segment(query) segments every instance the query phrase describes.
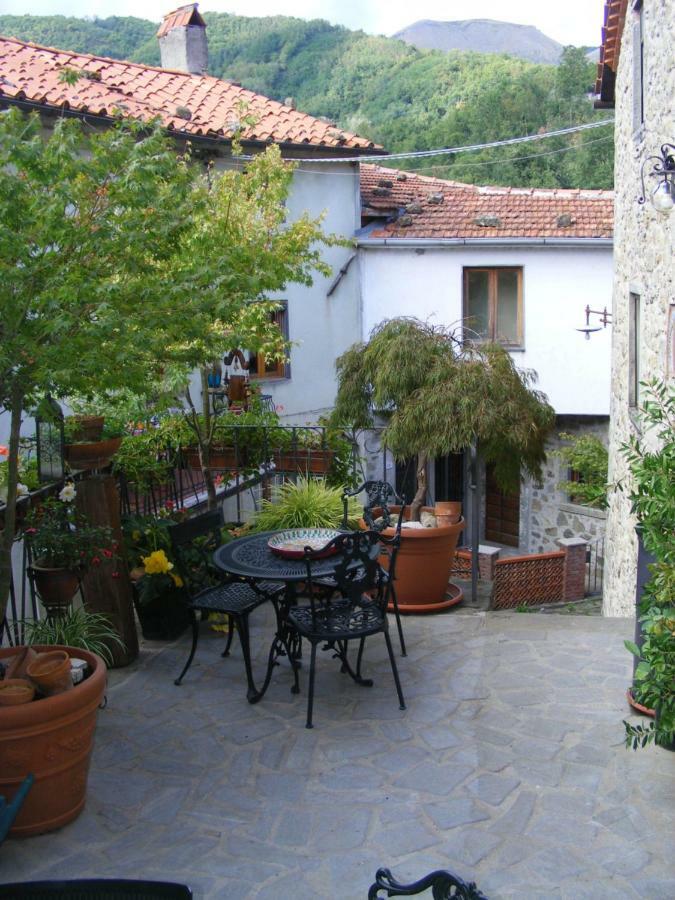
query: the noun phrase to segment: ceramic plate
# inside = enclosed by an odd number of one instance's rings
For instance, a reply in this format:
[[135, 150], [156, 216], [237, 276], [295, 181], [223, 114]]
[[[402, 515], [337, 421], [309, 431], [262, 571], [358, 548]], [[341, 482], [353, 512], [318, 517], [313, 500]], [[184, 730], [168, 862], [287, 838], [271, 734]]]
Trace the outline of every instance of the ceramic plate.
[[[268, 540], [268, 545], [275, 554], [289, 558], [302, 558], [306, 547], [310, 547], [315, 551], [319, 551], [335, 537], [339, 535], [340, 531], [329, 529], [294, 529], [280, 532], [276, 534]], [[335, 548], [330, 548], [324, 555], [330, 555], [336, 552]]]

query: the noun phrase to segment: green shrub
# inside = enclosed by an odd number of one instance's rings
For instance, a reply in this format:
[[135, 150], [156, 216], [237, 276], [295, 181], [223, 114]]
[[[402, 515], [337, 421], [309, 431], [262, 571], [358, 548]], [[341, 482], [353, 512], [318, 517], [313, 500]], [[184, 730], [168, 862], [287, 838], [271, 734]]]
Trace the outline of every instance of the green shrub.
[[579, 474], [579, 480], [568, 480], [560, 483], [558, 487], [569, 495], [571, 502], [603, 509], [607, 508], [608, 451], [600, 439], [591, 434], [576, 436], [566, 433], [560, 433], [560, 438], [571, 442], [555, 452], [566, 466]]

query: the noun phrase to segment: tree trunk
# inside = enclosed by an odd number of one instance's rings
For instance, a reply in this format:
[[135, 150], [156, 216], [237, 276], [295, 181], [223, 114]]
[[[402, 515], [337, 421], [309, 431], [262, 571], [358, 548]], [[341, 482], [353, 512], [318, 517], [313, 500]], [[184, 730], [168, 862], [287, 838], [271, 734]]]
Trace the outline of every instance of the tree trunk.
[[416, 493], [410, 506], [410, 521], [419, 521], [422, 508], [425, 502], [427, 493], [427, 476], [426, 469], [428, 458], [427, 453], [419, 453], [417, 460], [417, 467], [416, 471], [417, 481], [417, 488]]
[[202, 368], [201, 373], [202, 407], [205, 428], [206, 441], [202, 443], [201, 436], [199, 445], [202, 468], [202, 473], [206, 488], [208, 500], [207, 505], [208, 510], [212, 510], [216, 509], [216, 492], [210, 467], [210, 453], [212, 441], [212, 430], [211, 413], [209, 401], [208, 386], [208, 380], [206, 370]]
[[[128, 665], [138, 656], [138, 640], [133, 609], [132, 587], [123, 557], [123, 551], [120, 547], [118, 560], [103, 559], [99, 565], [89, 568], [83, 580], [83, 591], [86, 609], [91, 612], [105, 614], [125, 644], [123, 649], [113, 642], [109, 646], [113, 659], [113, 668]], [[108, 474], [85, 478], [77, 487], [77, 508], [92, 525], [103, 525], [111, 528], [114, 541], [122, 545], [119, 498], [114, 478]], [[113, 579], [112, 572], [119, 572], [119, 577]]]
[[6, 612], [12, 577], [12, 552], [16, 523], [16, 506], [19, 460], [18, 454], [21, 423], [21, 416], [23, 405], [23, 397], [19, 388], [15, 388], [12, 392], [11, 398], [11, 416], [8, 467], [7, 497], [5, 511], [4, 525], [0, 542], [0, 629], [5, 620]]

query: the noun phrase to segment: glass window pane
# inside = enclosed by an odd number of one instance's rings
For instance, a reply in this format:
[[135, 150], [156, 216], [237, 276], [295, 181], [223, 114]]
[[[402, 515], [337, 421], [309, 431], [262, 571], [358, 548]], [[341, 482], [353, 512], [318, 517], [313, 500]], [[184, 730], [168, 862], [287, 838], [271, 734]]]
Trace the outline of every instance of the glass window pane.
[[467, 274], [467, 292], [464, 325], [469, 332], [468, 337], [473, 336], [471, 332], [485, 338], [489, 337], [489, 271], [469, 270]]
[[519, 344], [518, 323], [518, 271], [500, 270], [497, 273], [497, 323], [495, 339], [501, 342], [511, 344]]

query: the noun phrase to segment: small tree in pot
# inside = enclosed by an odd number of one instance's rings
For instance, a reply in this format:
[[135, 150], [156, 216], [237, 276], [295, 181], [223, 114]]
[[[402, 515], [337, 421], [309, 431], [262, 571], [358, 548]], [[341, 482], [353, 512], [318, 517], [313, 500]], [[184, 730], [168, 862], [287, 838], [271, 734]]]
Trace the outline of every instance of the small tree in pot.
[[374, 411], [381, 411], [388, 419], [383, 438], [398, 460], [416, 457], [417, 489], [411, 504], [411, 518], [418, 521], [427, 493], [426, 467], [429, 460], [478, 444], [482, 458], [494, 466], [495, 478], [504, 490], [516, 487], [523, 471], [538, 479], [545, 456], [545, 442], [554, 422], [554, 412], [543, 394], [532, 387], [536, 374], [517, 369], [508, 353], [500, 345], [467, 343], [456, 332], [408, 317], [382, 321], [372, 332], [368, 344], [357, 343], [337, 360], [338, 390], [332, 421], [366, 429], [374, 424]]

